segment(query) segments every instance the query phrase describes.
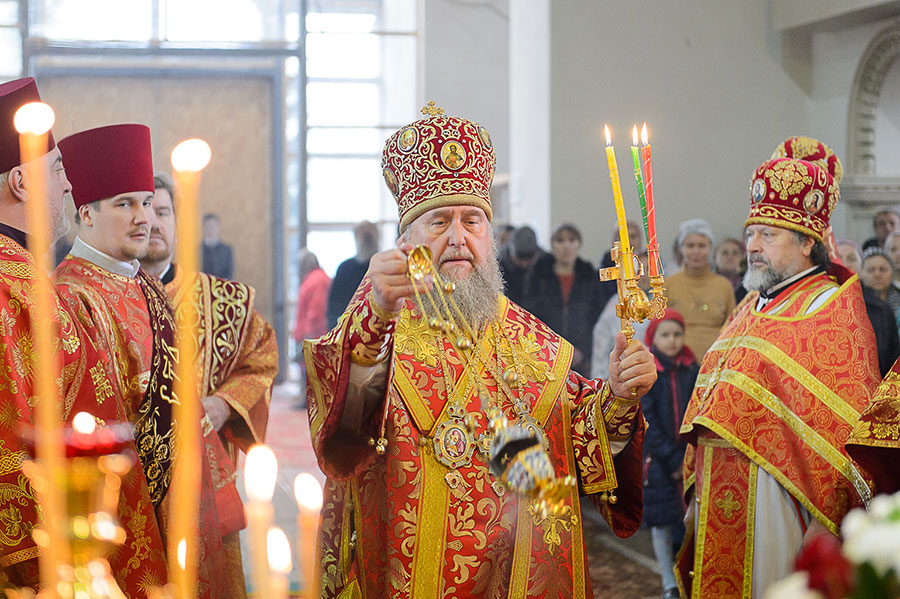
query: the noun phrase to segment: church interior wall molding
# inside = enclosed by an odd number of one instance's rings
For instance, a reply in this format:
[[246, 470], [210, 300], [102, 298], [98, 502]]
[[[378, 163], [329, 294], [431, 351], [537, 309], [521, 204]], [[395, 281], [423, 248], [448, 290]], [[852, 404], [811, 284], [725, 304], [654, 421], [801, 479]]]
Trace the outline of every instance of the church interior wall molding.
[[876, 118], [881, 98], [881, 92], [887, 75], [900, 56], [900, 19], [875, 35], [862, 55], [853, 83], [850, 99], [848, 121], [848, 154], [847, 175], [841, 185], [842, 199], [853, 209], [854, 219], [870, 219], [880, 206], [900, 203], [900, 177], [877, 176], [876, 166], [877, 144]]

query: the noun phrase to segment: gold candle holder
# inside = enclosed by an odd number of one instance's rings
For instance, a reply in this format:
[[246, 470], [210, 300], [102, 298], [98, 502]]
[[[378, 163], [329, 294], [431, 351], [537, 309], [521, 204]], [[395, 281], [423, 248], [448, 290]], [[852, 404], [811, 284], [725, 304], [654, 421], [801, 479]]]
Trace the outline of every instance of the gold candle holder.
[[[636, 260], [633, 252], [629, 249], [624, 252], [620, 249], [619, 243], [615, 242], [610, 253], [616, 265], [599, 270], [599, 277], [601, 281], [617, 281], [618, 303], [616, 307], [616, 315], [620, 318], [621, 330], [629, 342], [635, 334], [632, 322], [640, 322], [648, 318], [656, 318], [661, 316], [666, 306], [664, 279], [662, 274], [651, 277], [652, 301], [638, 285], [638, 280], [644, 273], [643, 264]], [[650, 254], [650, 259], [658, 259], [658, 247]], [[631, 269], [622, 268], [626, 261], [632, 265]], [[636, 273], [632, 276], [625, 276], [628, 271]], [[637, 268], [633, 267], [637, 261]]]
[[[61, 531], [62, 540], [71, 556], [69, 563], [62, 562], [57, 565], [57, 584], [55, 596], [89, 599], [125, 599], [111, 572], [107, 556], [113, 549], [126, 541], [126, 532], [118, 520], [118, 505], [122, 479], [135, 464], [136, 457], [128, 448], [132, 435], [130, 425], [120, 424], [98, 431], [93, 415], [83, 412], [75, 415], [72, 428], [65, 431], [66, 455], [63, 488], [56, 491], [64, 494], [67, 520]], [[26, 460], [21, 467], [40, 497], [44, 496], [53, 485], [48, 467], [39, 460]], [[49, 536], [35, 530], [35, 541], [43, 552], [50, 541]]]

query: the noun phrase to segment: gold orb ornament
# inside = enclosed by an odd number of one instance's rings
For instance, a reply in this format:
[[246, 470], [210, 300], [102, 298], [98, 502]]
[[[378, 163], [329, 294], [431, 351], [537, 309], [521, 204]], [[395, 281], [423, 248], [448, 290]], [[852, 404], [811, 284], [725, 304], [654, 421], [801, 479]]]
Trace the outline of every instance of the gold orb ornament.
[[427, 273], [428, 274], [433, 267], [431, 250], [426, 246], [421, 245], [414, 248], [410, 253], [408, 257], [408, 271], [411, 277], [418, 281], [422, 281]]

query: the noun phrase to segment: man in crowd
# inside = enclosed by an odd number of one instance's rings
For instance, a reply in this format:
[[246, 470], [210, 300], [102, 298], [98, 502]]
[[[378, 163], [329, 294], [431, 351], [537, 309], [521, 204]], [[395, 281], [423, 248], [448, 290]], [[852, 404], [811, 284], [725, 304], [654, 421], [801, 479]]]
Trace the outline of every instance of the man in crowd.
[[[35, 392], [34, 379], [36, 368], [50, 366], [36, 364], [32, 348], [31, 331], [36, 318], [53, 318], [61, 369], [56, 375], [60, 395], [62, 415], [67, 421], [80, 411], [89, 412], [102, 422], [112, 425], [125, 417], [108, 355], [95, 345], [79, 323], [80, 309], [67, 306], [55, 293], [56, 312], [53, 316], [37, 314], [30, 292], [37, 271], [32, 255], [27, 248], [27, 235], [31, 230], [24, 212], [27, 202], [40, 201], [32, 195], [33, 184], [20, 160], [18, 135], [13, 127], [13, 114], [24, 104], [40, 99], [34, 80], [28, 77], [0, 85], [0, 247], [3, 257], [0, 261], [0, 340], [5, 368], [0, 380], [3, 400], [0, 405], [0, 461], [7, 465], [0, 474], [0, 485], [4, 490], [0, 503], [0, 517], [4, 525], [0, 537], [0, 588], [29, 586], [36, 589], [38, 584], [37, 549], [30, 533], [38, 523], [37, 495], [18, 466], [26, 456], [21, 443], [22, 428], [33, 424], [31, 407]], [[140, 470], [133, 470], [123, 481], [119, 515], [126, 532], [125, 542], [110, 557], [112, 570], [119, 586], [129, 597], [147, 597], [148, 585], [166, 583], [164, 547], [149, 500], [147, 486]], [[61, 162], [61, 154], [51, 135], [45, 153], [39, 160], [46, 177], [43, 185], [53, 240], [62, 237], [68, 228], [63, 205], [64, 194], [73, 190]]]
[[327, 325], [329, 329], [335, 327], [339, 318], [347, 306], [369, 267], [370, 258], [378, 251], [378, 230], [376, 225], [368, 221], [362, 221], [354, 227], [354, 235], [357, 251], [356, 255], [346, 260], [339, 265], [329, 290], [327, 314]]
[[869, 500], [872, 489], [842, 448], [879, 379], [875, 340], [856, 275], [830, 261], [822, 238], [839, 196], [840, 163], [829, 147], [815, 140], [803, 137], [787, 139], [752, 176], [750, 217], [745, 221], [748, 267], [743, 284], [750, 291], [703, 360], [697, 383], [680, 432], [692, 444], [685, 459], [685, 485], [691, 521], [679, 568], [688, 597], [759, 597], [771, 583], [787, 576], [804, 538], [825, 531], [835, 534], [846, 511]]
[[[399, 205], [401, 237], [399, 247], [376, 254], [337, 329], [305, 344], [311, 435], [320, 466], [329, 477], [321, 528], [322, 596], [413, 597], [420, 599], [449, 596], [592, 597], [587, 574], [579, 495], [589, 495], [618, 535], [632, 535], [641, 521], [641, 452], [643, 429], [638, 400], [656, 379], [651, 355], [640, 343], [621, 336], [610, 357], [610, 381], [589, 381], [570, 371], [573, 346], [504, 296], [491, 231], [490, 187], [495, 163], [490, 137], [482, 127], [465, 119], [446, 116], [431, 104], [424, 117], [389, 137], [382, 156], [385, 179]], [[482, 410], [502, 410], [509, 421], [529, 428], [559, 478], [572, 475], [579, 486], [566, 488], [558, 512], [543, 512], [530, 499], [513, 493], [487, 468], [494, 437]], [[415, 294], [407, 270], [408, 253], [421, 244], [429, 248], [438, 274], [456, 285], [451, 295], [474, 334], [463, 325], [445, 335], [429, 303], [424, 316], [412, 299]], [[417, 167], [411, 169], [413, 157], [428, 156]], [[449, 161], [449, 144], [455, 145], [456, 156]]]
[[865, 241], [862, 247], [863, 251], [872, 247], [878, 247], [885, 248], [885, 243], [889, 235], [893, 232], [900, 231], [900, 211], [895, 207], [886, 207], [879, 210], [875, 215], [873, 219], [873, 227], [875, 235]]
[[[199, 393], [205, 412], [224, 443], [232, 462], [236, 464], [238, 451], [264, 441], [273, 382], [278, 370], [278, 354], [274, 330], [255, 309], [256, 290], [252, 287], [203, 273], [187, 273], [173, 262], [175, 247], [176, 213], [171, 179], [162, 172], [153, 177], [154, 189], [148, 250], [140, 260], [143, 271], [162, 281], [167, 295], [175, 308], [176, 320], [181, 325], [186, 310], [190, 305], [199, 319], [197, 363]], [[239, 556], [237, 533], [226, 537], [226, 550], [233, 551]], [[235, 474], [232, 468], [225, 472], [225, 479], [233, 479]]]
[[[244, 527], [242, 505], [233, 481], [221, 476], [233, 466], [214, 430], [206, 413], [198, 423], [177, 423], [173, 420], [175, 351], [176, 322], [161, 284], [141, 271], [138, 259], [147, 252], [150, 234], [153, 182], [149, 128], [142, 125], [111, 125], [78, 133], [60, 141], [60, 149], [71, 156], [68, 166], [80, 228], [69, 255], [54, 272], [60, 292], [72, 306], [82, 306], [95, 342], [109, 352], [116, 366], [117, 387], [122, 391], [126, 418], [134, 425], [139, 459], [149, 488], [150, 503], [145, 506], [145, 514], [154, 510], [165, 542], [170, 504], [169, 488], [174, 464], [175, 426], [199, 426], [203, 429], [202, 472], [199, 523], [200, 555], [198, 591], [201, 598], [240, 597], [244, 593], [243, 586], [230, 586], [229, 568], [233, 566], [223, 548], [223, 537]], [[139, 570], [143, 564], [128, 564]]]
[[512, 301], [521, 305], [523, 301], [525, 279], [531, 268], [543, 253], [538, 246], [535, 231], [528, 225], [517, 228], [512, 232], [508, 243], [500, 252], [499, 262], [505, 286], [505, 295]]
[[221, 240], [221, 224], [218, 215], [211, 213], [203, 215], [202, 225], [203, 229], [203, 236], [201, 260], [201, 271], [225, 279], [232, 279], [234, 275], [234, 264], [232, 248]]

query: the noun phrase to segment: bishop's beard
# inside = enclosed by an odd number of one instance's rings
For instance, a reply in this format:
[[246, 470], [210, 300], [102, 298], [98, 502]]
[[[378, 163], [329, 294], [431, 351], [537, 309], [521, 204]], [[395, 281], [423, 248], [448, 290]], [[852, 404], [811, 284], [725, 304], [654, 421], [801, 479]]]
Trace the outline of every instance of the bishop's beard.
[[[456, 287], [451, 296], [465, 319], [476, 331], [483, 325], [496, 317], [498, 308], [498, 300], [503, 290], [503, 281], [497, 258], [496, 249], [492, 242], [489, 254], [480, 262], [473, 262], [473, 267], [468, 274], [458, 274], [452, 270], [447, 273], [441, 273], [441, 278], [446, 282], [454, 282]], [[425, 301], [425, 310], [428, 317], [436, 316], [430, 302]], [[442, 257], [445, 261], [450, 257], [446, 255]], [[459, 316], [454, 312], [454, 320]]]

